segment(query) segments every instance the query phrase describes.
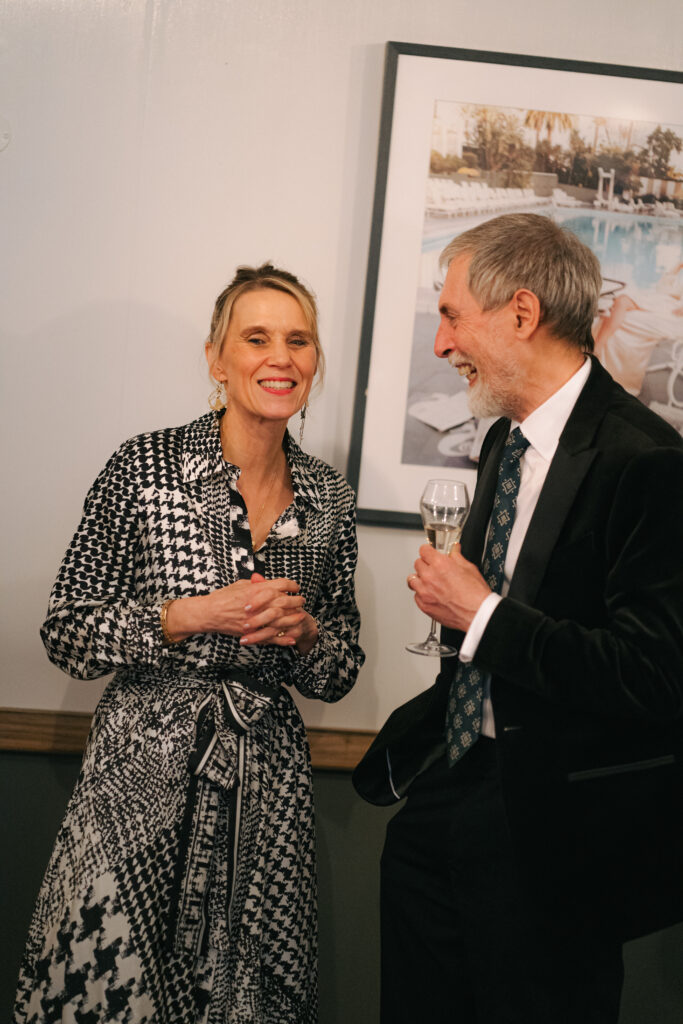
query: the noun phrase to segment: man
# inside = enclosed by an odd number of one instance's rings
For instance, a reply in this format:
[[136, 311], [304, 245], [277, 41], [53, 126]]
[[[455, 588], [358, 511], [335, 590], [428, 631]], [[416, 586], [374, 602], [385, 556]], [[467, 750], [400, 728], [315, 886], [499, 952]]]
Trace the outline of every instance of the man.
[[476, 491], [461, 545], [445, 555], [423, 545], [408, 584], [421, 611], [442, 623], [444, 640], [460, 648], [459, 658], [445, 658], [435, 686], [393, 713], [353, 776], [359, 793], [377, 804], [408, 797], [389, 825], [382, 863], [382, 1024], [441, 1024], [617, 1024], [623, 974], [622, 941], [683, 919], [683, 446], [679, 434], [616, 384], [588, 354], [601, 281], [598, 260], [571, 234], [538, 214], [511, 214], [485, 222], [455, 238], [441, 256], [448, 269], [440, 300], [435, 352], [468, 378], [470, 406], [476, 416], [498, 416], [482, 447]]

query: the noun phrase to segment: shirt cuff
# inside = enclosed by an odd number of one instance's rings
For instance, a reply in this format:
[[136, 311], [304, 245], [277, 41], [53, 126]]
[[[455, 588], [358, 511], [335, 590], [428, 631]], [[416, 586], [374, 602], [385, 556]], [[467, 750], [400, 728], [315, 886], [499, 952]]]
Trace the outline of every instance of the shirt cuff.
[[471, 662], [475, 655], [482, 636], [495, 609], [502, 598], [501, 594], [491, 593], [483, 601], [476, 613], [460, 647], [459, 654], [459, 660], [464, 663]]

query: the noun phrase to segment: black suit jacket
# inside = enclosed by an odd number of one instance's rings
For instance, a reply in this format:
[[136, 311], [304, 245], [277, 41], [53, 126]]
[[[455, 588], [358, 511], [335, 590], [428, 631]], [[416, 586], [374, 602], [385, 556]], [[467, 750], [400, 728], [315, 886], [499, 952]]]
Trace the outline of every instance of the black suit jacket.
[[[524, 540], [509, 592], [494, 612], [478, 648], [474, 662], [489, 674], [503, 792], [519, 865], [538, 904], [568, 922], [606, 926], [625, 939], [683, 920], [683, 441], [675, 431], [617, 385], [594, 358], [588, 380], [565, 427]], [[405, 794], [415, 776], [444, 751], [445, 702], [458, 659], [445, 659], [435, 685], [392, 714], [353, 776], [359, 794], [376, 803], [389, 803]], [[493, 425], [482, 448], [477, 488], [461, 543], [464, 556], [480, 563], [508, 420]], [[463, 636], [444, 629], [444, 640], [459, 644]]]

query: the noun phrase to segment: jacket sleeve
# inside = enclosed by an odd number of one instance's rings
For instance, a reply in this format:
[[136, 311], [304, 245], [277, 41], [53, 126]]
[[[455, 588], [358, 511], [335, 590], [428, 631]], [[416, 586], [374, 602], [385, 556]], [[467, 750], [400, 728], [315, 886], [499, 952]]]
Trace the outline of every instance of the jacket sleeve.
[[475, 662], [501, 680], [501, 687], [507, 681], [532, 690], [553, 703], [575, 710], [668, 722], [683, 715], [683, 451], [661, 448], [641, 453], [628, 462], [613, 497], [612, 510], [605, 528], [605, 579], [603, 599], [605, 622], [593, 627], [570, 618], [558, 620], [506, 596], [493, 613], [479, 645]]
[[160, 626], [161, 600], [142, 604], [136, 594], [135, 567], [141, 543], [134, 461], [126, 443], [108, 462], [87, 495], [81, 521], [64, 558], [50, 596], [47, 617], [41, 629], [41, 636], [50, 660], [68, 674], [81, 679], [93, 679], [128, 665], [158, 668], [174, 659], [174, 651], [164, 646]]
[[293, 660], [292, 681], [303, 696], [333, 702], [342, 698], [353, 687], [365, 656], [358, 643], [360, 618], [355, 598], [354, 579], [357, 561], [357, 546], [354, 492], [344, 483], [338, 493], [340, 512], [330, 539], [329, 573], [323, 582], [319, 598], [311, 613], [317, 622], [319, 633], [317, 643], [307, 655], [299, 655], [294, 651], [290, 652]]

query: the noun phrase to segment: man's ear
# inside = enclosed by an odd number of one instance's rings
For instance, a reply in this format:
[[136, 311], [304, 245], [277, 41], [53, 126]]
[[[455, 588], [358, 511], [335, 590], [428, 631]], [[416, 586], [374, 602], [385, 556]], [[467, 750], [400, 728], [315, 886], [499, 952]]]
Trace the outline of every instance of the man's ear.
[[535, 332], [539, 325], [541, 317], [540, 303], [537, 296], [528, 289], [518, 289], [511, 298], [510, 307], [514, 320], [516, 333], [520, 339], [527, 340]]

